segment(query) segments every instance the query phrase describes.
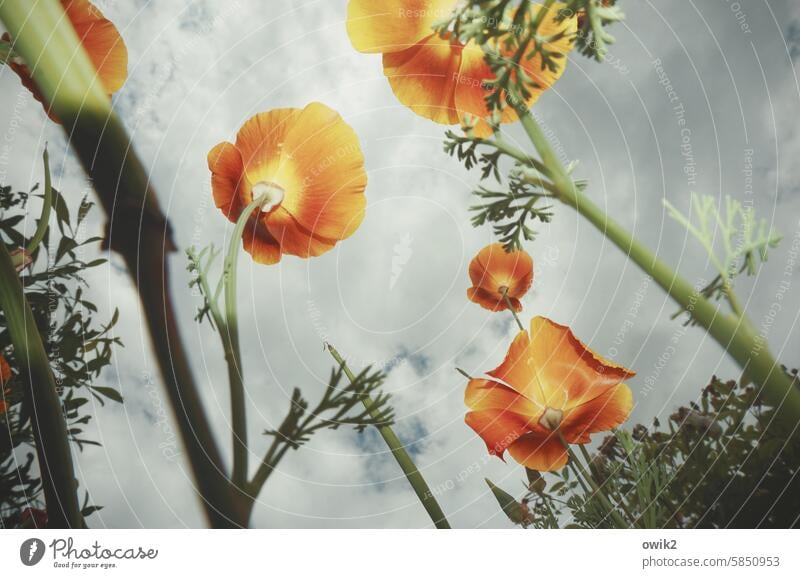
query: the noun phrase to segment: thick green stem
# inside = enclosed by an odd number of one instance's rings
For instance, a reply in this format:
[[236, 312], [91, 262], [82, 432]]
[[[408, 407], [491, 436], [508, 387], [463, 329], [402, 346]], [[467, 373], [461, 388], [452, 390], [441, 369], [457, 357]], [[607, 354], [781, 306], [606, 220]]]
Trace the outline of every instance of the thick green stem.
[[248, 478], [248, 457], [246, 399], [243, 378], [243, 371], [238, 327], [236, 282], [237, 276], [237, 262], [244, 229], [251, 215], [267, 201], [267, 196], [263, 195], [249, 204], [239, 216], [233, 232], [223, 266], [223, 281], [225, 301], [224, 322], [218, 328], [223, 344], [228, 371], [231, 400], [233, 462], [233, 482], [239, 489], [246, 490]]
[[[449, 529], [450, 526], [441, 508], [422, 475], [419, 471], [398, 437], [390, 426], [384, 425], [377, 428], [415, 492], [426, 511], [438, 529]], [[336, 349], [330, 344], [325, 345], [333, 358], [340, 366], [350, 381], [354, 382], [356, 378]], [[361, 399], [365, 407], [371, 414], [374, 419], [378, 420], [381, 416], [372, 412], [374, 405], [372, 400], [368, 395], [364, 394]]]
[[82, 528], [83, 524], [77, 494], [77, 486], [68, 436], [68, 429], [57, 390], [57, 386], [41, 336], [37, 328], [32, 312], [24, 295], [23, 288], [5, 244], [0, 241], [0, 305], [5, 315], [5, 320], [14, 349], [15, 359], [21, 364], [26, 384], [26, 402], [29, 407], [48, 515], [48, 528]]
[[610, 217], [576, 187], [564, 168], [532, 114], [526, 109], [518, 110], [523, 127], [544, 163], [548, 168], [560, 200], [573, 208], [590, 222], [644, 271], [648, 274], [715, 339], [740, 366], [750, 378], [762, 388], [761, 394], [765, 402], [776, 408], [776, 422], [790, 431], [795, 431], [800, 415], [800, 391], [770, 353], [764, 339], [755, 333], [750, 322], [744, 317], [740, 318], [722, 313], [692, 285], [682, 278]]
[[38, 88], [63, 124], [71, 144], [76, 151], [92, 181], [109, 220], [107, 237], [109, 246], [123, 256], [138, 291], [160, 369], [193, 474], [209, 520], [213, 527], [240, 526], [241, 513], [212, 434], [211, 425], [205, 413], [176, 322], [174, 307], [170, 296], [168, 254], [174, 250], [169, 223], [161, 211], [146, 170], [135, 153], [123, 125], [113, 112], [92, 64], [82, 47], [59, 0], [3, 0], [0, 4], [0, 18], [14, 41], [14, 50], [28, 64]]

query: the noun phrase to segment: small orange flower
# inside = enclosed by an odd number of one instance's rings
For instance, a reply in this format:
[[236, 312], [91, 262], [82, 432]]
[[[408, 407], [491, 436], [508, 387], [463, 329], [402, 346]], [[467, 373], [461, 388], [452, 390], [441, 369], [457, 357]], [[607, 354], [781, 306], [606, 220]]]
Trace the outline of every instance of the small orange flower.
[[[347, 30], [353, 46], [362, 53], [382, 53], [384, 71], [397, 98], [416, 113], [441, 124], [457, 124], [468, 114], [483, 119], [490, 114], [485, 101], [486, 91], [485, 82], [495, 77], [485, 60], [483, 49], [471, 40], [465, 45], [453, 37], [443, 38], [431, 29], [434, 24], [452, 14], [460, 0], [350, 0], [348, 7]], [[539, 34], [544, 37], [565, 33], [547, 46], [549, 50], [567, 55], [572, 46], [577, 28], [575, 16], [559, 22], [554, 20], [563, 4], [554, 4], [540, 25]], [[538, 54], [522, 63], [525, 74], [538, 85], [527, 102], [528, 107], [562, 75], [563, 64], [554, 71], [542, 68], [541, 56]], [[489, 125], [481, 119], [474, 129], [478, 137], [491, 135]], [[502, 122], [513, 122], [517, 117], [513, 109], [508, 106], [503, 112]], [[541, 8], [537, 4], [532, 10], [537, 11]]]
[[528, 468], [539, 471], [558, 470], [566, 464], [568, 456], [562, 440], [570, 444], [587, 444], [590, 440], [590, 434], [609, 430], [626, 421], [632, 408], [632, 391], [622, 381], [636, 374], [632, 371], [603, 359], [578, 340], [569, 329], [543, 317], [536, 317], [531, 320], [530, 333], [522, 330], [514, 340], [502, 364], [487, 374], [495, 379], [471, 379], [466, 388], [465, 403], [472, 410], [466, 414], [465, 422], [482, 437], [491, 455], [502, 457], [506, 449], [516, 461]]
[[267, 203], [250, 218], [243, 236], [243, 247], [257, 263], [272, 264], [280, 261], [282, 253], [305, 258], [320, 255], [332, 249], [337, 242], [351, 236], [364, 218], [366, 177], [363, 156], [355, 133], [334, 110], [320, 103], [312, 103], [303, 109], [279, 109], [255, 115], [240, 128], [235, 143], [223, 142], [214, 147], [208, 154], [208, 164], [212, 174], [212, 188], [215, 204], [234, 223], [248, 204], [263, 194], [268, 194]]
[[491, 311], [501, 311], [509, 309], [503, 295], [507, 295], [515, 311], [522, 311], [522, 305], [519, 300], [531, 287], [533, 279], [533, 260], [524, 250], [517, 250], [507, 253], [501, 243], [494, 243], [482, 249], [470, 263], [469, 275], [473, 285], [467, 291], [467, 295], [470, 300]]
[[5, 387], [12, 375], [11, 369], [7, 361], [4, 356], [0, 353], [0, 393], [3, 393], [0, 397], [0, 414], [7, 412], [8, 405], [5, 398], [9, 390]]
[[[109, 97], [121, 88], [127, 78], [127, 68], [128, 58], [127, 49], [117, 29], [112, 22], [105, 18], [100, 10], [87, 0], [60, 0], [63, 8], [84, 48], [97, 71], [98, 77]], [[31, 91], [35, 99], [42, 103], [51, 119], [59, 122], [45, 102], [44, 98], [33, 81], [30, 72], [25, 63], [17, 59], [12, 59], [8, 64], [20, 77], [24, 86]], [[10, 39], [6, 33], [4, 39]]]

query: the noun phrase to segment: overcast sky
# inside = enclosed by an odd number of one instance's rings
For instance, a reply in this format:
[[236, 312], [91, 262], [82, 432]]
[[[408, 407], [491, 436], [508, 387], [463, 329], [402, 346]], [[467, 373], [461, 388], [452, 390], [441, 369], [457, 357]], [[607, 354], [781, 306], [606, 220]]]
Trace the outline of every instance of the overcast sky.
[[[240, 314], [254, 464], [269, 442], [260, 434], [283, 417], [294, 386], [315, 401], [333, 365], [321, 343], [327, 337], [358, 370], [368, 364], [386, 367], [397, 414], [396, 426], [455, 527], [505, 527], [509, 525], [483, 481], [486, 476], [515, 495], [522, 495], [523, 468], [488, 457], [483, 443], [463, 422], [463, 380], [453, 369], [457, 365], [476, 375], [497, 366], [515, 332], [509, 315], [488, 313], [466, 299], [468, 261], [492, 239], [489, 228], [473, 229], [469, 223], [470, 191], [480, 178], [442, 152], [443, 130], [397, 103], [382, 73], [380, 56], [356, 53], [345, 32], [346, 0], [115, 1], [95, 2], [120, 30], [130, 52], [129, 81], [115, 99], [173, 225], [180, 248], [224, 244], [233, 227], [212, 204], [206, 154], [218, 141], [233, 140], [241, 123], [257, 112], [320, 101], [337, 110], [359, 135], [368, 173], [366, 218], [357, 233], [320, 259], [288, 258], [271, 268], [240, 259]], [[564, 159], [580, 161], [575, 174], [590, 181], [587, 193], [693, 283], [713, 276], [699, 247], [663, 212], [662, 198], [686, 210], [690, 192], [752, 200], [754, 209], [786, 237], [757, 278], [738, 285], [755, 325], [766, 327], [772, 348], [788, 366], [798, 366], [800, 291], [791, 290], [774, 322], [770, 316], [793, 236], [800, 234], [800, 186], [797, 57], [800, 53], [800, 11], [792, 0], [670, 2], [622, 1], [628, 20], [612, 29], [617, 39], [604, 66], [574, 55], [561, 81], [534, 108]], [[738, 372], [715, 341], [668, 318], [676, 306], [608, 241], [566, 207], [558, 207], [554, 219], [527, 248], [535, 262], [534, 288], [524, 300], [524, 319], [540, 313], [569, 326], [593, 349], [640, 373], [630, 382], [636, 405], [630, 424], [663, 417], [696, 396], [712, 374], [734, 379]], [[89, 520], [93, 527], [197, 527], [204, 522], [179, 447], [133, 291], [119, 259], [113, 256], [111, 265], [91, 273], [91, 292], [107, 317], [116, 306], [122, 313], [117, 335], [126, 343], [103, 380], [123, 392], [126, 404], [96, 407], [90, 432], [104, 444], [77, 456], [81, 484], [104, 509]], [[302, 450], [288, 454], [261, 494], [253, 519], [257, 527], [428, 527], [431, 523], [375, 432], [359, 435], [343, 429], [318, 435]], [[63, 136], [8, 70], [0, 70], [1, 129], [9, 154], [0, 161], [0, 182], [24, 189], [41, 179], [40, 150], [49, 142], [57, 187], [76, 204], [89, 187]], [[174, 284], [184, 335], [215, 431], [229, 457], [227, 378], [218, 336], [192, 321], [198, 301], [189, 294], [183, 253], [173, 255]], [[685, 140], [663, 83], [668, 78], [685, 110], [692, 158], [681, 154]], [[85, 234], [99, 234], [103, 222], [98, 212]], [[749, 157], [753, 167], [752, 192], [744, 175]], [[507, 136], [527, 147], [517, 126]]]

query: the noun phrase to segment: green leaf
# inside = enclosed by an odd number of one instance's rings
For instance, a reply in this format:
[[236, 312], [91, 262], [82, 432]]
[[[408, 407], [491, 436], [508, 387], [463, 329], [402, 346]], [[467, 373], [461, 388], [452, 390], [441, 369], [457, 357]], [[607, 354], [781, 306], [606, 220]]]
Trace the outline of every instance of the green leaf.
[[115, 389], [110, 387], [100, 386], [92, 386], [92, 389], [107, 398], [122, 404], [124, 400], [122, 395]]
[[485, 480], [501, 507], [503, 511], [514, 524], [520, 525], [524, 525], [526, 520], [526, 514], [521, 505], [515, 498], [494, 484], [486, 477]]

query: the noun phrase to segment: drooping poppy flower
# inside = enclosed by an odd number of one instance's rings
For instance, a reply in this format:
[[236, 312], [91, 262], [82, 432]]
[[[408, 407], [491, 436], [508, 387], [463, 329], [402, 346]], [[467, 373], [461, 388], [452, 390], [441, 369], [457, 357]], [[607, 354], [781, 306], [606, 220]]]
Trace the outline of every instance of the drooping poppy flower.
[[351, 236], [364, 218], [366, 177], [363, 157], [356, 134], [335, 111], [320, 103], [311, 103], [303, 109], [279, 109], [255, 115], [240, 128], [235, 143], [223, 142], [214, 147], [208, 154], [208, 164], [212, 174], [212, 189], [215, 203], [232, 222], [236, 222], [246, 206], [263, 195], [267, 195], [267, 201], [248, 221], [243, 237], [243, 247], [257, 263], [272, 264], [280, 261], [282, 253], [305, 258], [320, 255], [332, 249], [337, 242]]
[[[484, 82], [495, 77], [485, 60], [483, 49], [471, 39], [465, 46], [455, 37], [442, 38], [431, 28], [435, 23], [446, 18], [454, 12], [460, 0], [350, 0], [348, 7], [347, 28], [352, 44], [358, 51], [366, 53], [382, 53], [384, 71], [397, 98], [416, 113], [441, 124], [458, 124], [467, 113], [483, 120], [490, 114], [484, 99], [488, 93]], [[557, 22], [556, 17], [564, 5], [556, 2], [540, 24], [539, 35], [556, 39], [546, 45], [548, 50], [566, 55], [572, 47], [577, 28], [575, 16]], [[537, 84], [526, 104], [530, 105], [561, 76], [566, 58], [559, 59], [557, 70], [543, 69], [541, 55], [537, 55], [522, 62], [523, 72]], [[487, 136], [492, 133], [489, 124], [480, 119], [474, 130], [478, 136]], [[502, 122], [513, 122], [518, 117], [512, 107], [505, 107]], [[532, 7], [532, 14], [536, 14], [540, 6]]]
[[509, 309], [504, 296], [508, 298], [515, 312], [522, 311], [522, 305], [519, 300], [531, 287], [533, 279], [533, 261], [529, 254], [522, 250], [506, 252], [502, 244], [494, 243], [482, 249], [470, 263], [469, 274], [473, 286], [467, 290], [467, 295], [470, 300], [491, 311], [501, 311]]
[[[105, 18], [100, 10], [87, 0], [60, 0], [63, 8], [86, 52], [97, 71], [98, 77], [106, 93], [110, 96], [121, 88], [127, 78], [127, 70], [128, 56], [127, 49], [117, 29], [112, 22]], [[59, 122], [48, 106], [34, 81], [26, 64], [16, 57], [9, 60], [9, 65], [19, 76], [24, 86], [31, 91], [35, 99], [42, 103], [49, 117], [55, 122]], [[3, 38], [10, 41], [9, 35], [5, 34]]]
[[633, 371], [607, 361], [592, 351], [574, 336], [570, 329], [543, 317], [534, 317], [530, 325], [530, 331], [521, 331], [514, 340], [502, 364], [488, 374], [492, 379], [471, 379], [466, 387], [465, 402], [471, 411], [467, 413], [465, 421], [486, 443], [489, 453], [502, 458], [506, 449], [516, 461], [528, 468], [539, 471], [558, 470], [567, 463], [568, 454], [564, 444], [584, 444], [590, 442], [590, 434], [610, 430], [626, 420], [632, 408], [632, 391], [623, 381], [635, 375]]

